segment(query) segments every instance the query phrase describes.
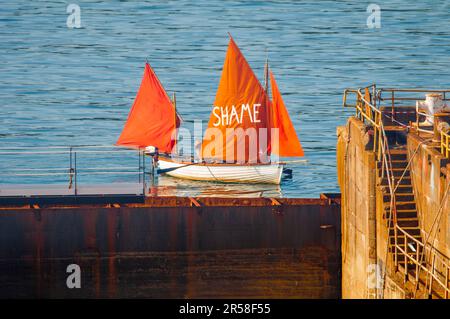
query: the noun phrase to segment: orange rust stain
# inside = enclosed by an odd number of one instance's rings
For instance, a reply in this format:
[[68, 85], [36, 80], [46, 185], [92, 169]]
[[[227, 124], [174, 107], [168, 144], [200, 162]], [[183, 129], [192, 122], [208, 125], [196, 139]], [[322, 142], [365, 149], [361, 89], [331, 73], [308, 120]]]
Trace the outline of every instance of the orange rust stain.
[[115, 211], [107, 212], [107, 232], [108, 252], [107, 250], [108, 258], [108, 292], [108, 297], [115, 297], [117, 294], [117, 275], [115, 261], [116, 245], [117, 227], [117, 215]]

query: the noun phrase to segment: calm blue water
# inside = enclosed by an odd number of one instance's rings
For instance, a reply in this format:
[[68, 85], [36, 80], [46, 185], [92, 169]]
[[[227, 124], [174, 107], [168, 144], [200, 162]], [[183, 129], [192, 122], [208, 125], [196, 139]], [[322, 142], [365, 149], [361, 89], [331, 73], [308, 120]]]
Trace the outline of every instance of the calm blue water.
[[[159, 193], [192, 194], [248, 193], [252, 196], [267, 195], [298, 197], [315, 197], [321, 192], [338, 192], [335, 160], [336, 126], [344, 124], [351, 112], [342, 108], [342, 93], [345, 88], [363, 86], [376, 82], [379, 87], [425, 87], [446, 88], [450, 87], [450, 1], [372, 1], [381, 6], [381, 29], [369, 29], [366, 24], [368, 1], [230, 1], [210, 0], [188, 1], [2, 1], [0, 6], [0, 147], [27, 147], [57, 145], [111, 145], [116, 141], [131, 106], [141, 79], [145, 59], [148, 58], [167, 90], [177, 92], [178, 109], [188, 124], [196, 119], [208, 120], [228, 42], [227, 32], [231, 32], [258, 76], [262, 79], [264, 62], [267, 54], [309, 162], [293, 166], [295, 178], [282, 184], [280, 189], [269, 186], [229, 186], [206, 183], [192, 183], [166, 178], [160, 180]], [[60, 168], [68, 165], [68, 155], [32, 154], [0, 154], [1, 172], [46, 167]], [[103, 167], [122, 165], [137, 165], [137, 156], [122, 153], [99, 156], [86, 153], [78, 155], [78, 166]], [[66, 176], [43, 176], [11, 177], [0, 173], [0, 183], [45, 181], [52, 182], [67, 181]], [[66, 24], [68, 3], [77, 3], [81, 9], [81, 29], [69, 29]], [[85, 174], [81, 181], [106, 180], [101, 175]], [[124, 175], [115, 177], [114, 181], [126, 180]]]

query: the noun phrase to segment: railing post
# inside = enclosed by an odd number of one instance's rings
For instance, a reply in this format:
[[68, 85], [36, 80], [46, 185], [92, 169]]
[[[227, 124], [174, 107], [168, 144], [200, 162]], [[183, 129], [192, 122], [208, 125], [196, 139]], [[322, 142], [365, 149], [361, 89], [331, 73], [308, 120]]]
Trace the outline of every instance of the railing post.
[[73, 181], [73, 175], [72, 152], [72, 145], [69, 149], [69, 189], [73, 188], [72, 187]]
[[404, 263], [405, 263], [404, 267], [405, 271], [404, 275], [406, 276], [404, 278], [405, 284], [408, 278], [408, 260], [407, 255], [408, 257], [407, 250], [407, 237], [405, 233], [403, 233], [404, 241], [404, 250], [403, 255], [404, 253]]
[[394, 117], [395, 108], [394, 95], [394, 90], [391, 91], [392, 108], [391, 113], [392, 121], [393, 123]]
[[[379, 132], [379, 143], [378, 154], [378, 158], [379, 160], [383, 160], [383, 163], [385, 162], [384, 156], [385, 143], [382, 128], [381, 130], [381, 125], [380, 123]], [[383, 164], [383, 175], [384, 173], [385, 164]]]
[[376, 95], [376, 84], [373, 84], [372, 87], [372, 96], [373, 102], [372, 102], [375, 108], [377, 106]]
[[450, 157], [450, 132], [447, 134], [446, 132], [445, 137], [445, 144], [446, 154], [447, 158]]
[[417, 132], [419, 135], [419, 114], [417, 110], [416, 112], [416, 124]]
[[146, 177], [145, 172], [145, 151], [143, 151], [142, 154], [142, 172], [143, 188], [143, 196], [147, 195], [145, 193], [146, 190], [145, 175]]
[[450, 154], [449, 155], [450, 150], [449, 149], [450, 145], [449, 147], [449, 139], [450, 135], [446, 134], [444, 134], [445, 140], [445, 151], [446, 149], [445, 154], [447, 158], [448, 158]]
[[378, 113], [375, 113], [375, 123], [373, 128], [374, 130], [374, 134], [373, 147], [373, 151], [376, 152], [377, 148], [377, 137], [378, 131], [377, 124], [378, 126], [379, 117]]
[[[395, 183], [395, 179], [393, 175], [392, 175], [391, 179], [391, 186], [392, 188], [391, 193], [393, 209], [392, 208], [393, 216], [394, 225], [397, 225], [397, 219], [396, 204], [396, 200], [394, 191]], [[392, 171], [390, 172], [392, 173]]]
[[435, 252], [434, 254], [431, 248], [430, 250], [430, 254], [432, 254], [432, 261], [430, 277], [429, 289], [429, 293], [430, 297], [432, 293], [432, 287], [433, 279], [435, 264], [435, 256], [436, 258]]
[[141, 151], [139, 147], [138, 152], [138, 157], [139, 161], [137, 162], [139, 162], [138, 167], [138, 183], [142, 182], [141, 181]]
[[450, 269], [448, 264], [445, 264], [446, 271], [445, 280], [445, 291], [444, 295], [445, 299], [448, 299], [449, 297], [449, 288], [450, 290], [449, 283], [449, 275]]
[[418, 284], [419, 280], [419, 269], [420, 265], [419, 254], [419, 247], [420, 247], [417, 243], [416, 246], [416, 258], [415, 262], [416, 266], [416, 284]]
[[74, 152], [74, 174], [75, 172], [74, 181], [75, 186], [74, 191], [76, 197], [78, 195], [77, 186], [77, 154], [78, 153]]
[[346, 100], [347, 102], [347, 89], [344, 90], [343, 99], [343, 107], [345, 108], [347, 105]]
[[397, 226], [394, 226], [394, 244], [395, 242], [394, 249], [394, 264], [396, 269], [398, 269], [398, 236]]

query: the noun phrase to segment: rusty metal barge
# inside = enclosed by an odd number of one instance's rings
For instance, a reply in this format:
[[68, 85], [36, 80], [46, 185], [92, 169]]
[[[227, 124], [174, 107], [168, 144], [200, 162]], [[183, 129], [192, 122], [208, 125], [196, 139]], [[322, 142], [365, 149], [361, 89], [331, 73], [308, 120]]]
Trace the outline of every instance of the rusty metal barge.
[[[340, 294], [340, 198], [335, 195], [324, 195], [315, 199], [161, 197], [124, 194], [71, 194], [28, 196], [12, 196], [11, 191], [8, 196], [0, 196], [0, 297], [9, 298], [235, 298], [338, 298]], [[68, 277], [67, 266], [77, 264], [81, 271], [81, 288], [69, 289], [66, 283]]]

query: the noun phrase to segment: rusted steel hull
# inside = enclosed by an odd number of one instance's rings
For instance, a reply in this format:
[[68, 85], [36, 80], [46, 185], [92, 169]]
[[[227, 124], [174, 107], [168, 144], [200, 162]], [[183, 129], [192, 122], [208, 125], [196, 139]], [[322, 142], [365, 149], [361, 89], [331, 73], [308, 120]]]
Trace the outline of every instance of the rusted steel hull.
[[[73, 297], [94, 298], [98, 297], [191, 298], [229, 297], [304, 298], [336, 298], [340, 296], [340, 207], [338, 199], [325, 198], [317, 199], [217, 199], [163, 198], [147, 198], [146, 203], [122, 204], [91, 204], [69, 206], [41, 205], [0, 208], [0, 297]], [[66, 287], [67, 266], [74, 263], [81, 267], [81, 288], [70, 289]]]

